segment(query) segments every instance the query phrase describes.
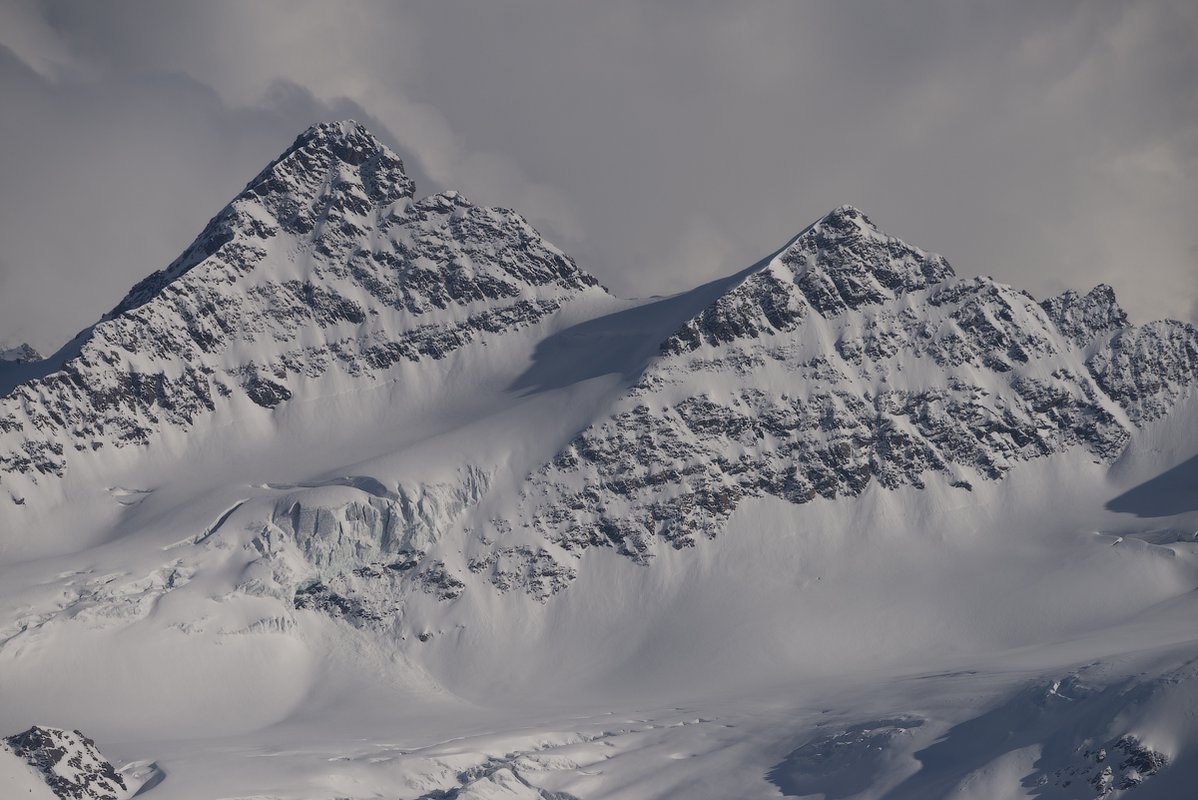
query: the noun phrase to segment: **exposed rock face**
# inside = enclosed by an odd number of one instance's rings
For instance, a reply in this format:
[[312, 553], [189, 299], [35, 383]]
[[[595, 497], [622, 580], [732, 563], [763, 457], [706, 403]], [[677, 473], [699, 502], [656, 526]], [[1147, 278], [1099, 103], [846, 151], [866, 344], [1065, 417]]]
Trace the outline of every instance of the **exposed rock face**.
[[1109, 285], [1100, 284], [1085, 295], [1070, 290], [1041, 302], [1042, 306], [1063, 334], [1078, 347], [1084, 347], [1102, 334], [1116, 331], [1129, 326], [1127, 316], [1116, 300], [1113, 289]]
[[[844, 205], [801, 233], [781, 252], [715, 297], [671, 313], [636, 350], [623, 396], [537, 453], [537, 460], [567, 443], [548, 463], [521, 462], [511, 494], [481, 509], [508, 463], [459, 464], [456, 483], [406, 486], [362, 475], [259, 489], [283, 491], [235, 515], [262, 561], [238, 588], [361, 621], [386, 621], [404, 592], [418, 591], [450, 603], [475, 583], [545, 601], [578, 576], [571, 557], [604, 545], [646, 564], [661, 547], [686, 548], [718, 534], [745, 499], [770, 496], [795, 504], [942, 482], [967, 492], [980, 482], [1000, 480], [1019, 463], [1071, 451], [1088, 462], [1107, 463], [1122, 451], [1136, 427], [1160, 418], [1198, 383], [1198, 330], [1175, 321], [1132, 327], [1107, 286], [1043, 301], [984, 277], [958, 278], [946, 260], [883, 233], [860, 211]], [[418, 200], [397, 156], [354, 122], [311, 127], [217, 216], [179, 260], [135, 286], [115, 309], [56, 356], [23, 369], [45, 369], [0, 399], [0, 503], [24, 503], [20, 488], [64, 474], [71, 460], [110, 448], [147, 444], [213, 420], [280, 419], [300, 402], [359, 395], [397, 379], [401, 365], [439, 403], [435, 363], [544, 324], [585, 293], [604, 295], [597, 283], [511, 211], [476, 207], [452, 191]], [[464, 537], [444, 553], [436, 548], [451, 529]], [[193, 541], [197, 545], [216, 532], [240, 503]]]
[[542, 603], [557, 592], [567, 587], [579, 574], [575, 567], [559, 562], [546, 548], [533, 548], [528, 546], [498, 547], [468, 562], [468, 568], [472, 573], [485, 575], [493, 586], [501, 592], [520, 590]]
[[662, 354], [610, 417], [589, 427], [532, 480], [523, 512], [548, 539], [575, 553], [589, 546], [610, 546], [643, 563], [661, 542], [684, 548], [719, 533], [743, 498], [770, 495], [795, 503], [858, 495], [873, 482], [885, 488], [920, 487], [933, 474], [966, 491], [980, 480], [998, 480], [1017, 463], [1077, 448], [1099, 463], [1114, 460], [1129, 438], [1129, 427], [1158, 417], [1195, 384], [1194, 332], [1191, 327], [1169, 322], [1131, 328], [1107, 286], [1082, 297], [1069, 293], [1040, 305], [1029, 296], [986, 278], [958, 279], [945, 261], [879, 232], [860, 212], [844, 206], [813, 226], [767, 265], [711, 304], [662, 345]]
[[1198, 378], [1198, 331], [1191, 325], [1175, 321], [1165, 320], [1121, 330], [1100, 347], [1088, 362], [1088, 367], [1101, 388], [1125, 409], [1131, 420], [1138, 425], [1158, 419], [1166, 414], [1182, 396], [1191, 392]]
[[94, 742], [78, 731], [71, 732], [59, 729], [35, 726], [24, 732], [3, 740], [9, 749], [41, 774], [54, 794], [65, 800], [122, 800], [130, 795], [124, 779], [96, 748]]
[[1138, 787], [1147, 779], [1156, 775], [1169, 764], [1169, 759], [1163, 754], [1143, 745], [1135, 736], [1122, 736], [1107, 748], [1099, 748], [1096, 752], [1086, 751], [1086, 756], [1091, 756], [1099, 768], [1089, 781], [1096, 793], [1096, 798], [1104, 798], [1116, 792]]
[[827, 316], [889, 301], [907, 292], [924, 289], [953, 275], [952, 269], [942, 257], [913, 248], [878, 231], [864, 214], [850, 206], [841, 206], [816, 224], [777, 257], [770, 267], [751, 276], [698, 315], [662, 345], [663, 353], [678, 354], [696, 349], [702, 344], [717, 345], [795, 329], [810, 309]]
[[501, 797], [513, 800], [579, 800], [569, 793], [538, 788], [523, 776], [521, 766], [527, 763], [514, 755], [501, 758], [492, 758], [480, 765], [463, 770], [456, 777], [460, 786], [446, 790], [435, 790], [421, 795], [415, 800], [466, 800], [470, 798]]
[[314, 609], [358, 623], [388, 621], [398, 613], [395, 599], [413, 591], [422, 591], [442, 601], [455, 600], [465, 591], [465, 584], [450, 572], [442, 560], [426, 558], [424, 551], [403, 551], [388, 563], [372, 562], [346, 573], [338, 573], [324, 581], [318, 581], [299, 588], [295, 594], [295, 608]]
[[116, 308], [54, 358], [54, 370], [0, 398], [0, 473], [19, 474], [36, 483], [39, 476], [62, 475], [73, 452], [146, 444], [162, 428], [189, 428], [243, 398], [264, 409], [275, 409], [290, 400], [298, 386], [335, 373], [371, 383], [397, 363], [439, 359], [467, 345], [532, 325], [596, 282], [510, 210], [476, 207], [454, 191], [417, 199], [397, 156], [356, 123], [333, 123], [311, 128], [211, 221], [192, 246], [170, 266], [140, 282]]
[[[500, 592], [520, 591], [543, 603], [578, 577], [571, 558], [592, 546], [612, 547], [639, 563], [648, 563], [660, 546], [691, 547], [722, 532], [730, 516], [746, 498], [772, 496], [800, 505], [816, 498], [854, 497], [875, 483], [884, 489], [921, 488], [933, 477], [967, 492], [980, 481], [998, 480], [1019, 463], [1076, 449], [1093, 462], [1110, 462], [1123, 450], [1133, 426], [1158, 417], [1196, 382], [1193, 330], [1176, 322], [1131, 327], [1107, 288], [1044, 302], [986, 278], [958, 279], [946, 261], [881, 233], [857, 210], [844, 206], [813, 226], [769, 263], [724, 293], [660, 344], [661, 353], [608, 416], [592, 424], [528, 480], [514, 516], [483, 521], [462, 570], [427, 554], [428, 546], [487, 492], [485, 477], [469, 478], [459, 487], [414, 498], [375, 491], [345, 504], [301, 495], [279, 501], [270, 522], [320, 575], [295, 591], [295, 607], [320, 609], [360, 624], [385, 623], [395, 615], [395, 598], [417, 590], [451, 602], [478, 576]], [[512, 542], [512, 529], [533, 530], [542, 543]]]
[[1041, 304], [1064, 335], [1088, 356], [1087, 367], [1103, 391], [1125, 409], [1130, 419], [1138, 425], [1160, 418], [1192, 387], [1198, 377], [1198, 333], [1192, 325], [1171, 320], [1153, 322], [1137, 327], [1130, 324], [1109, 286], [1102, 283], [1083, 296], [1070, 290]]

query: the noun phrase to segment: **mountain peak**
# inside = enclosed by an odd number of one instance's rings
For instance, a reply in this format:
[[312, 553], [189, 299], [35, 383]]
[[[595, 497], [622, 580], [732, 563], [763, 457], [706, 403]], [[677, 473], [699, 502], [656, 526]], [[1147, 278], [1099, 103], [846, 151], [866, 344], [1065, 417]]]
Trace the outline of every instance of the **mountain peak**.
[[873, 222], [858, 208], [848, 203], [835, 208], [822, 217], [816, 224], [821, 225], [830, 224], [834, 225], [853, 224], [871, 228], [875, 228]]
[[279, 230], [301, 237], [315, 238], [318, 226], [335, 229], [345, 221], [345, 230], [357, 230], [356, 224], [345, 219], [379, 212], [392, 204], [413, 199], [416, 190], [413, 181], [406, 175], [401, 158], [358, 122], [348, 120], [315, 124], [300, 134], [290, 146], [252, 179], [235, 199], [213, 218], [191, 247], [170, 265], [136, 284], [124, 300], [103, 319], [109, 319], [139, 306], [158, 294], [163, 288], [240, 236], [252, 242], [273, 237]]
[[[135, 285], [117, 307], [49, 360], [21, 370], [1, 361], [0, 473], [20, 472], [36, 484], [36, 475], [64, 473], [69, 448], [57, 442], [10, 446], [37, 426], [22, 404], [25, 398], [53, 398], [56, 432], [40, 426], [38, 436], [74, 436], [92, 448], [149, 442], [153, 433], [168, 428], [189, 428], [242, 398], [270, 410], [300, 391], [335, 392], [342, 381], [385, 382], [403, 365], [446, 358], [450, 353], [533, 328], [598, 283], [512, 210], [475, 206], [453, 192], [418, 199], [398, 157], [356, 122], [313, 125], [218, 214], [179, 258]], [[36, 462], [23, 455], [37, 450]]]
[[863, 212], [851, 205], [840, 205], [803, 230], [779, 252], [754, 268], [751, 273], [686, 323], [661, 345], [662, 353], [675, 354], [691, 351], [703, 344], [719, 344], [768, 332], [791, 331], [801, 322], [808, 308], [827, 318], [893, 300], [901, 294], [928, 289], [954, 276], [954, 271], [944, 257], [921, 250], [881, 231]]
[[943, 257], [921, 250], [883, 232], [862, 212], [852, 205], [842, 205], [828, 213], [795, 239], [778, 258], [792, 270], [807, 299], [822, 314], [834, 314], [866, 304], [879, 303], [900, 293], [923, 289], [954, 276], [952, 268]]
[[363, 125], [353, 120], [325, 122], [314, 124], [300, 134], [290, 148], [284, 153], [283, 158], [298, 150], [325, 150], [346, 163], [356, 166], [377, 153], [384, 152], [390, 153], [389, 149]]
[[272, 162], [247, 185], [245, 193], [261, 196], [264, 192], [277, 191], [291, 184], [323, 183], [328, 175], [344, 167], [357, 171], [374, 200], [392, 200], [414, 196], [415, 186], [405, 172], [402, 160], [363, 125], [353, 120], [317, 123], [299, 135], [289, 148]]

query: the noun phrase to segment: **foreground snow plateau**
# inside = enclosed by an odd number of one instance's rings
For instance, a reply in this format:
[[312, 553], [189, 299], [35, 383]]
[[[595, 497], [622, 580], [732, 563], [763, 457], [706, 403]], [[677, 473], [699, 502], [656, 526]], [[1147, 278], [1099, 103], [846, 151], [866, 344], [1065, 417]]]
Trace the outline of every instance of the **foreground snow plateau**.
[[[137, 285], [118, 307], [55, 354], [0, 363], [0, 729], [67, 743], [117, 790], [153, 798], [1050, 798], [1181, 797], [1198, 777], [1198, 392], [1198, 332], [1179, 321], [1131, 325], [1107, 286], [1042, 301], [986, 278], [960, 278], [944, 259], [884, 234], [860, 210], [841, 206], [741, 273], [667, 298], [618, 300], [510, 210], [477, 207], [454, 192], [419, 199], [399, 160], [359, 124], [316, 125], [246, 187], [176, 262]], [[2, 795], [101, 798], [97, 789], [56, 790], [10, 747], [0, 752]]]

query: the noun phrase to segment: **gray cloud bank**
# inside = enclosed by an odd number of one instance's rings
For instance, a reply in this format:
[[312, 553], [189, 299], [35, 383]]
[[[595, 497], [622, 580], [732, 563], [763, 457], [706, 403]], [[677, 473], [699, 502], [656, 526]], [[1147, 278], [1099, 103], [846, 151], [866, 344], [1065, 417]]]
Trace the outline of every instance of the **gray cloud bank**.
[[51, 351], [114, 304], [134, 281], [169, 262], [240, 187], [312, 121], [358, 117], [401, 152], [423, 192], [457, 187], [476, 201], [517, 208], [620, 295], [668, 294], [745, 266], [835, 205], [856, 203], [892, 234], [946, 255], [962, 274], [989, 274], [1042, 295], [1109, 282], [1134, 318], [1198, 318], [1198, 6], [1187, 0], [981, 4], [941, 0], [901, 3], [520, 2], [391, 4], [291, 2], [97, 3], [3, 1], [0, 17], [0, 342], [25, 340]]

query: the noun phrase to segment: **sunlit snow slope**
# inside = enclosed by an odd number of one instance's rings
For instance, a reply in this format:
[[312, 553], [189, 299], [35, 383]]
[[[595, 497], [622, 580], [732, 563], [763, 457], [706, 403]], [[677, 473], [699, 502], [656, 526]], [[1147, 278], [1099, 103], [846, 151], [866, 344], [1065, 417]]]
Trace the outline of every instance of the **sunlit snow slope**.
[[[1198, 542], [1198, 330], [1176, 321], [1131, 325], [1108, 286], [1043, 300], [986, 278], [959, 278], [944, 259], [884, 234], [857, 208], [839, 207], [762, 260], [703, 287], [648, 301], [617, 300], [512, 211], [477, 207], [452, 191], [418, 200], [398, 158], [357, 123], [347, 122], [311, 127], [221, 212], [177, 261], [134, 287], [118, 307], [51, 357], [4, 361], [0, 376], [0, 732], [82, 729], [148, 798], [1183, 797], [1198, 777]], [[8, 758], [0, 781], [30, 781], [28, 768]]]

